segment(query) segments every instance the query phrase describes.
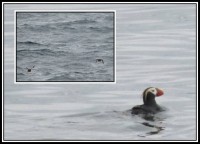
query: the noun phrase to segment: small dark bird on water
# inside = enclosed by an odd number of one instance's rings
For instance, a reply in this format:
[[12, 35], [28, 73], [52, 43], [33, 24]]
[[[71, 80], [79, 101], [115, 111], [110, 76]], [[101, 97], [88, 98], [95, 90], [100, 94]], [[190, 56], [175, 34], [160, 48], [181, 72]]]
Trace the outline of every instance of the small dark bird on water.
[[96, 62], [102, 62], [104, 65], [104, 63], [103, 59], [96, 59]]
[[131, 113], [134, 115], [142, 115], [143, 117], [149, 119], [147, 118], [152, 118], [151, 116], [159, 112], [164, 110], [163, 108], [156, 103], [155, 97], [158, 97], [163, 95], [164, 94], [163, 90], [162, 90], [158, 88], [152, 87], [150, 87], [145, 89], [142, 95], [143, 96], [143, 100], [144, 104], [135, 106], [131, 109]]
[[31, 72], [31, 71], [35, 66], [35, 65], [31, 68], [27, 68], [26, 66], [27, 72]]

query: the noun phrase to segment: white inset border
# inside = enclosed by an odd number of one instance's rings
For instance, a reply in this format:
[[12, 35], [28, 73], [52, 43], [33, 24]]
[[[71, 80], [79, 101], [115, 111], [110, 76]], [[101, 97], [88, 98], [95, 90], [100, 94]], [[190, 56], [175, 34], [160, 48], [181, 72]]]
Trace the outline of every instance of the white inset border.
[[[116, 84], [116, 10], [15, 10], [14, 13], [14, 83], [17, 84]], [[77, 81], [72, 82], [68, 82], [62, 81], [64, 82], [57, 81], [59, 82], [43, 81], [39, 82], [33, 81], [21, 82], [17, 82], [16, 75], [17, 75], [16, 70], [16, 64], [17, 66], [16, 57], [16, 42], [17, 44], [16, 38], [17, 34], [16, 33], [16, 20], [17, 20], [16, 16], [17, 12], [78, 12], [76, 13], [83, 12], [89, 12], [87, 13], [97, 12], [101, 13], [112, 12], [114, 13], [114, 45], [114, 52], [113, 50], [114, 56], [114, 74], [114, 81], [100, 82], [91, 81], [75, 82]]]

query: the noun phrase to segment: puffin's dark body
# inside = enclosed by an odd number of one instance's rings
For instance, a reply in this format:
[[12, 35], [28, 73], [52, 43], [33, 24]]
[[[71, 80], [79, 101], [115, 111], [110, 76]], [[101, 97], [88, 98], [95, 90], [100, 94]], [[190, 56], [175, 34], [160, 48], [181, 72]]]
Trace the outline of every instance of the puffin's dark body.
[[156, 96], [160, 96], [163, 95], [163, 91], [157, 88], [155, 88], [149, 87], [151, 88], [147, 88], [143, 93], [143, 100], [144, 104], [135, 106], [131, 109], [131, 113], [134, 115], [141, 115], [141, 114], [146, 117], [147, 116], [154, 114], [158, 112], [163, 111], [163, 109], [156, 103], [155, 98]]
[[150, 113], [154, 114], [158, 112], [163, 111], [161, 107], [157, 105], [158, 106], [154, 107], [147, 106], [143, 104], [144, 105], [139, 105], [135, 106], [131, 109], [131, 113], [134, 114], [145, 114]]

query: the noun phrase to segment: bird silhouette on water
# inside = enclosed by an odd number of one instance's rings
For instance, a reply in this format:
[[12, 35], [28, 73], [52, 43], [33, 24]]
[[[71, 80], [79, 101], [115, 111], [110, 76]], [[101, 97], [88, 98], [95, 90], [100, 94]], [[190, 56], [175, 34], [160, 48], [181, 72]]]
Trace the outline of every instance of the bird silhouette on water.
[[27, 68], [26, 66], [27, 72], [31, 72], [32, 70], [35, 66], [35, 65], [31, 68]]
[[96, 62], [102, 62], [104, 65], [104, 63], [103, 59], [96, 59]]

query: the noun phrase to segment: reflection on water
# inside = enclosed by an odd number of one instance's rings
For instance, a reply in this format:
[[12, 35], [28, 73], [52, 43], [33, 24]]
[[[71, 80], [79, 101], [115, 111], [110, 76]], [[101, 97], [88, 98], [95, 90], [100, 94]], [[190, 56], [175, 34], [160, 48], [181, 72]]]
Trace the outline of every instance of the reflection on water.
[[[164, 130], [164, 127], [151, 124], [147, 122], [142, 122], [144, 123], [140, 123], [148, 127], [151, 127], [155, 129], [154, 131], [151, 131], [145, 134], [147, 135], [145, 136], [157, 134], [161, 131]], [[141, 137], [146, 137], [143, 135], [137, 135]]]
[[[146, 133], [146, 135], [137, 135], [143, 137], [150, 135], [154, 135], [159, 133], [166, 128], [163, 126], [162, 126], [164, 119], [165, 118], [157, 117], [155, 115], [151, 115], [151, 116], [147, 118], [148, 117], [143, 118], [148, 121], [140, 123], [145, 126], [153, 128], [151, 131]], [[155, 123], [150, 123], [153, 122]]]
[[131, 116], [134, 121], [136, 117], [142, 118], [139, 120], [142, 121], [141, 119], [145, 119], [144, 120], [143, 122], [138, 122], [136, 123], [141, 124], [152, 129], [149, 130], [149, 132], [145, 132], [145, 134], [143, 133], [138, 134], [139, 137], [146, 137], [146, 136], [159, 134], [161, 131], [165, 130], [165, 127], [163, 122], [166, 121], [167, 121], [166, 114], [165, 116], [165, 111], [160, 112], [161, 114], [157, 113], [159, 114], [146, 113], [148, 114], [136, 114], [138, 115], [131, 114], [131, 110], [126, 110], [128, 111], [121, 112], [113, 111], [116, 112], [119, 114], [125, 115], [127, 116]]

